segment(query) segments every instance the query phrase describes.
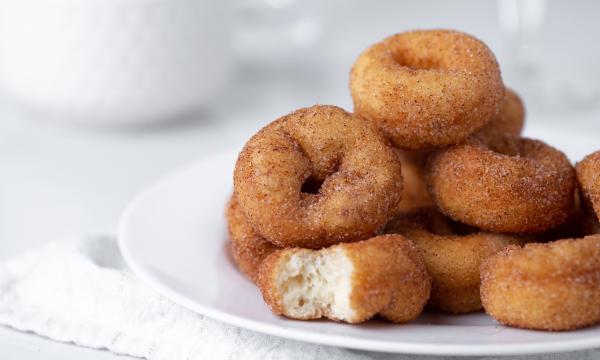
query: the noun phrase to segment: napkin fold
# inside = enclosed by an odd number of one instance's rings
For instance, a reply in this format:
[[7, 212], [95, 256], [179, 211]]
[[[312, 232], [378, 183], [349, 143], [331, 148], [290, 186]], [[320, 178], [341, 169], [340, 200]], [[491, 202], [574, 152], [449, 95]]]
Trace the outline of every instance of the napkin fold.
[[[311, 344], [265, 335], [225, 324], [195, 313], [157, 294], [127, 270], [113, 236], [83, 236], [75, 239], [53, 243], [10, 260], [0, 266], [0, 324], [22, 331], [29, 331], [54, 340], [153, 360], [288, 359], [366, 360], [377, 359], [440, 359], [432, 357], [364, 352]], [[584, 360], [600, 358], [600, 351], [590, 350], [579, 352], [530, 357], [535, 359], [557, 360], [568, 359]], [[529, 357], [513, 357], [513, 359], [525, 359]]]

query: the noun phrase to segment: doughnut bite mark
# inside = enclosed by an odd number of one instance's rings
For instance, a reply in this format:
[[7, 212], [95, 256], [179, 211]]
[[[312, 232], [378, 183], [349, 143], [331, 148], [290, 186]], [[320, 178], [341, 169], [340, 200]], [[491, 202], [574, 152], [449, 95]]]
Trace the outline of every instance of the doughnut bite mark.
[[497, 114], [505, 92], [498, 64], [494, 55], [484, 43], [465, 33], [447, 30], [418, 30], [396, 34], [368, 48], [359, 56], [352, 69], [350, 77], [350, 87], [356, 113], [376, 123], [397, 148], [412, 150], [453, 144], [463, 140], [482, 128]]
[[574, 169], [564, 154], [540, 141], [514, 137], [507, 135], [487, 144], [474, 137], [463, 143], [439, 151], [429, 159], [426, 171], [426, 179], [429, 191], [438, 208], [446, 215], [457, 221], [491, 232], [510, 233], [539, 233], [558, 226], [567, 220], [574, 208], [575, 180]]
[[364, 322], [378, 313], [394, 322], [407, 322], [418, 317], [429, 296], [430, 280], [419, 254], [409, 240], [399, 235], [382, 235], [367, 240], [348, 244], [341, 244], [319, 250], [289, 248], [277, 251], [267, 258], [260, 269], [258, 284], [265, 301], [274, 313], [301, 320], [325, 318], [353, 323]]
[[402, 234], [411, 240], [422, 253], [428, 271], [432, 277], [432, 288], [428, 306], [433, 308], [452, 313], [464, 313], [482, 310], [479, 290], [480, 284], [480, 275], [479, 268], [482, 261], [491, 256], [510, 244], [524, 244], [524, 239], [514, 236], [481, 232], [452, 222], [432, 207], [418, 209], [400, 215], [389, 223], [386, 228], [385, 232]]
[[593, 235], [580, 239], [566, 239], [544, 244], [529, 244], [524, 247], [511, 246], [482, 263], [481, 272], [482, 284], [481, 288], [482, 302], [487, 313], [502, 324], [521, 328], [553, 331], [570, 330], [592, 325], [600, 322], [600, 235]]
[[400, 202], [402, 190], [401, 166], [391, 146], [371, 123], [338, 107], [319, 105], [298, 110], [275, 121], [261, 130], [248, 141], [238, 158], [234, 173], [235, 196], [242, 211], [256, 232], [274, 244], [283, 247], [294, 246], [317, 249], [341, 242], [351, 242], [368, 238], [377, 233], [396, 212]]

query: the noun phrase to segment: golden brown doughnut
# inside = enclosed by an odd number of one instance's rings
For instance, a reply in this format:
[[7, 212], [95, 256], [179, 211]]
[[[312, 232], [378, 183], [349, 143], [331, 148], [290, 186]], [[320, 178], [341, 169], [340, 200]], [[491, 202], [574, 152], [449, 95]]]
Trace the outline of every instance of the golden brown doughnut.
[[372, 124], [335, 106], [314, 106], [298, 110], [275, 121], [261, 130], [247, 142], [238, 158], [234, 173], [235, 196], [242, 211], [257, 233], [276, 245], [284, 247], [296, 246], [308, 248], [319, 248], [342, 242], [350, 242], [369, 238], [382, 228], [396, 212], [400, 202], [402, 189], [401, 166], [392, 148]]
[[244, 215], [240, 210], [235, 197], [232, 197], [228, 205], [226, 213], [230, 240], [230, 248], [232, 257], [238, 269], [248, 277], [251, 281], [256, 282], [258, 277], [258, 270], [264, 259], [269, 255], [280, 248], [267, 241], [253, 230]]
[[400, 235], [382, 235], [363, 241], [347, 244], [341, 244], [319, 250], [292, 248], [279, 250], [268, 256], [260, 268], [258, 284], [266, 303], [274, 313], [301, 320], [325, 318], [353, 323], [366, 321], [378, 313], [392, 321], [400, 323], [415, 319], [421, 312], [429, 296], [431, 281], [419, 252], [409, 240]]
[[479, 268], [482, 261], [491, 256], [510, 244], [522, 244], [524, 240], [513, 236], [480, 232], [469, 229], [460, 229], [458, 224], [455, 224], [432, 207], [413, 210], [405, 214], [401, 214], [387, 225], [386, 232], [402, 234], [411, 240], [422, 253], [428, 271], [432, 278], [432, 288], [428, 305], [437, 309], [453, 313], [463, 313], [481, 310], [482, 308], [479, 291], [480, 283], [480, 275]]
[[426, 179], [429, 191], [435, 203], [442, 212], [455, 220], [490, 232], [519, 233], [539, 233], [559, 225], [567, 220], [574, 206], [575, 182], [574, 169], [564, 154], [540, 141], [507, 136], [486, 145], [480, 140], [474, 137], [463, 143], [440, 151], [430, 157], [426, 171]]
[[600, 150], [587, 156], [576, 165], [576, 170], [577, 178], [584, 203], [587, 208], [595, 213], [596, 217], [600, 218]]
[[396, 34], [370, 47], [359, 56], [351, 71], [350, 86], [355, 112], [376, 123], [397, 147], [412, 150], [454, 144], [463, 140], [482, 128], [498, 111], [504, 96], [504, 89], [498, 64], [494, 55], [484, 43], [465, 33], [447, 30], [418, 30]]
[[595, 324], [600, 322], [600, 234], [578, 239], [567, 239], [544, 244], [529, 244], [524, 247], [512, 246], [485, 261], [481, 268], [482, 285], [481, 292], [483, 305], [487, 313], [503, 324], [522, 328], [554, 331], [575, 329]]

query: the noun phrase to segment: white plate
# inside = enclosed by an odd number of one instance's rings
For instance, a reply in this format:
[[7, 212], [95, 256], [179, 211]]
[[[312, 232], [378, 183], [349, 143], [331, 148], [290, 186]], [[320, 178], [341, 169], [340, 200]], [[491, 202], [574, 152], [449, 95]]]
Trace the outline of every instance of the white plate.
[[[435, 355], [501, 355], [567, 351], [600, 346], [600, 326], [575, 331], [555, 333], [521, 330], [501, 326], [483, 313], [457, 316], [428, 312], [411, 324], [399, 325], [378, 321], [371, 321], [361, 325], [350, 325], [325, 321], [295, 321], [273, 315], [264, 304], [257, 289], [237, 271], [226, 250], [225, 244], [227, 239], [224, 206], [231, 191], [232, 172], [237, 153], [233, 151], [206, 158], [166, 177], [143, 192], [125, 211], [119, 229], [119, 241], [123, 256], [136, 274], [165, 296], [195, 311], [230, 324], [273, 335], [310, 342], [364, 350]], [[546, 126], [530, 132], [566, 151], [571, 158], [578, 160], [586, 153], [593, 151], [597, 142], [592, 135], [577, 133], [567, 128], [552, 128]]]

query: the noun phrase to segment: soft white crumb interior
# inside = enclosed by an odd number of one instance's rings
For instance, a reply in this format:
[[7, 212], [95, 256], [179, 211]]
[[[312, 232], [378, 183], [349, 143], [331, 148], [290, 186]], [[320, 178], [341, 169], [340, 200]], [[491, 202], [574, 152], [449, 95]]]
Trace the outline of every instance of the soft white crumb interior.
[[277, 285], [284, 309], [290, 317], [303, 318], [312, 318], [324, 316], [335, 318], [341, 320], [351, 320], [356, 312], [351, 308], [350, 299], [352, 288], [352, 275], [354, 268], [352, 263], [345, 251], [339, 248], [318, 251], [304, 250], [296, 251], [283, 262], [278, 272]]

